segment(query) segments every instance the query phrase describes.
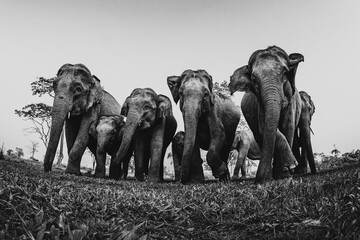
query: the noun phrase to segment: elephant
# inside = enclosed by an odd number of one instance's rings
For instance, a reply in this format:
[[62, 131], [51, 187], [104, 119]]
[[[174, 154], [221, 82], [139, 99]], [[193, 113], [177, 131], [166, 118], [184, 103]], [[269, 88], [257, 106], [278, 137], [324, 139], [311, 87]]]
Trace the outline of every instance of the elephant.
[[185, 133], [184, 146], [181, 163], [181, 183], [186, 183], [202, 181], [203, 172], [202, 163], [200, 156], [200, 148], [204, 150], [208, 150], [206, 157], [207, 163], [211, 168], [214, 177], [222, 181], [229, 179], [229, 172], [227, 166], [227, 160], [233, 141], [236, 129], [240, 119], [240, 111], [232, 101], [228, 98], [217, 94], [213, 92], [213, 81], [211, 76], [204, 70], [186, 70], [179, 76], [168, 76], [167, 83], [175, 102], [178, 103], [183, 116]]
[[[126, 117], [119, 115], [113, 115], [109, 116], [101, 116], [98, 122], [93, 122], [90, 127], [89, 132], [93, 138], [97, 139], [96, 158], [96, 164], [95, 177], [99, 177], [104, 178], [106, 170], [105, 168], [106, 156], [108, 153], [111, 157], [111, 161], [112, 163], [120, 146], [123, 134]], [[128, 172], [128, 167], [130, 159], [133, 151], [129, 150], [126, 159], [123, 163], [123, 167], [121, 170], [124, 179], [126, 179]]]
[[251, 130], [240, 130], [236, 132], [235, 136], [231, 150], [237, 150], [238, 152], [237, 159], [232, 179], [238, 179], [239, 177], [239, 171], [241, 168], [241, 172], [242, 178], [246, 178], [246, 157], [247, 157], [252, 160], [260, 160], [260, 157], [261, 151], [257, 143]]
[[[185, 133], [184, 131], [180, 131], [176, 133], [172, 141], [172, 152], [174, 168], [175, 177], [175, 181], [180, 181], [181, 175], [181, 159], [183, 154], [184, 146]], [[198, 177], [200, 181], [204, 181], [204, 175], [202, 170], [200, 173], [199, 171], [200, 176], [198, 176]], [[199, 161], [203, 162], [199, 154], [198, 158], [199, 157], [198, 161]]]
[[96, 76], [92, 75], [89, 69], [84, 64], [64, 64], [58, 71], [53, 84], [55, 95], [53, 103], [52, 118], [52, 122], [48, 146], [44, 158], [44, 171], [47, 172], [51, 171], [54, 158], [61, 133], [65, 121], [65, 133], [69, 156], [67, 168], [64, 172], [81, 176], [80, 169], [81, 158], [87, 146], [94, 155], [96, 154], [96, 141], [89, 133], [90, 125], [98, 120], [102, 115], [114, 115], [119, 114], [121, 109], [120, 105], [112, 95], [101, 88], [100, 81]]
[[[310, 169], [312, 174], [315, 174], [316, 172], [315, 162], [312, 147], [311, 140], [311, 136], [310, 132], [312, 132], [311, 123], [312, 117], [315, 111], [315, 107], [314, 103], [311, 99], [310, 95], [308, 95], [304, 90], [299, 92], [301, 99], [301, 113], [299, 122], [297, 127], [295, 131], [293, 150], [295, 156], [299, 164], [295, 169], [295, 173], [300, 174], [307, 174], [307, 165], [309, 162]], [[301, 155], [299, 150], [301, 146]]]
[[[125, 159], [128, 153], [129, 148], [133, 143], [135, 166], [135, 178], [140, 181], [144, 181], [144, 175], [148, 175], [148, 181], [163, 181], [164, 156], [167, 148], [174, 136], [177, 126], [177, 122], [173, 115], [171, 101], [166, 95], [158, 94], [152, 88], [135, 88], [125, 101], [121, 110], [121, 114], [127, 117], [125, 125], [121, 144], [119, 149], [113, 162], [113, 166], [110, 166], [110, 178], [118, 179], [120, 176], [120, 165]], [[149, 166], [149, 159], [151, 159], [150, 166]]]
[[255, 180], [256, 183], [262, 183], [271, 177], [271, 169], [274, 179], [289, 177], [297, 163], [296, 159], [292, 152], [292, 147], [295, 129], [299, 121], [301, 108], [301, 102], [300, 97], [295, 85], [295, 77], [298, 64], [304, 60], [303, 54], [295, 53], [289, 55], [282, 49], [276, 46], [272, 46], [265, 49], [255, 51], [251, 56], [247, 65], [235, 70], [230, 79], [229, 87], [231, 95], [236, 91], [245, 92], [241, 102], [241, 108], [244, 116], [261, 150], [261, 158]]

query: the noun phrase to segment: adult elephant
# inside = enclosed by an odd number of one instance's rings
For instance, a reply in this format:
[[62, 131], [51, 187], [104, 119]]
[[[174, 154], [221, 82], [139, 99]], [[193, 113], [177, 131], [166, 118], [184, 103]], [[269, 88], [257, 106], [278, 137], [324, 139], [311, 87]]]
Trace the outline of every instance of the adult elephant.
[[47, 172], [51, 171], [52, 166], [63, 125], [65, 121], [65, 131], [69, 157], [66, 172], [73, 174], [80, 175], [80, 166], [81, 158], [87, 146], [93, 154], [96, 154], [96, 141], [89, 134], [90, 125], [98, 120], [101, 115], [115, 115], [120, 113], [120, 104], [107, 92], [102, 89], [99, 79], [92, 75], [88, 68], [82, 64], [64, 64], [58, 71], [57, 76], [53, 83], [55, 95], [52, 113], [52, 124], [49, 141], [44, 160], [44, 171]]
[[[97, 140], [96, 155], [96, 162], [95, 177], [105, 177], [106, 168], [105, 170], [106, 155], [109, 154], [111, 157], [111, 165], [113, 161], [120, 146], [123, 135], [124, 127], [126, 121], [126, 117], [119, 115], [112, 115], [110, 116], [102, 116], [98, 121], [93, 123], [90, 127], [89, 132], [93, 138]], [[132, 148], [130, 148], [121, 169], [122, 174], [125, 180], [128, 172], [128, 165], [133, 152], [132, 153]]]
[[[140, 181], [144, 180], [144, 175], [148, 174], [149, 181], [159, 181], [163, 180], [163, 164], [165, 152], [173, 137], [177, 127], [177, 123], [173, 115], [171, 102], [169, 98], [160, 94], [158, 95], [152, 88], [135, 88], [125, 101], [121, 110], [121, 114], [127, 117], [122, 140], [121, 145], [114, 160], [114, 164], [110, 168], [110, 177], [116, 179], [120, 178], [120, 166], [121, 162], [125, 161], [130, 147], [133, 143], [134, 148], [135, 170], [135, 178]], [[149, 166], [149, 159], [151, 159], [150, 166]]]
[[[315, 111], [315, 107], [314, 103], [311, 99], [310, 95], [308, 95], [304, 90], [299, 92], [301, 99], [301, 113], [298, 125], [295, 132], [293, 150], [295, 156], [299, 164], [295, 169], [295, 173], [300, 174], [307, 174], [307, 165], [309, 164], [312, 175], [316, 173], [315, 161], [312, 148], [311, 139], [311, 134], [312, 130], [311, 127], [311, 123], [312, 117]], [[301, 147], [301, 155], [299, 150]]]
[[[175, 177], [175, 181], [180, 181], [181, 177], [181, 161], [184, 149], [185, 132], [184, 131], [180, 131], [175, 134], [175, 135], [172, 141], [172, 152], [174, 169]], [[200, 181], [204, 181], [204, 176], [203, 171], [199, 171], [199, 176], [197, 176], [198, 180]], [[196, 157], [198, 157], [197, 161], [202, 161], [200, 154]]]
[[212, 77], [204, 70], [186, 70], [179, 76], [171, 76], [166, 79], [175, 103], [180, 102], [180, 109], [182, 112], [185, 129], [184, 147], [181, 164], [181, 182], [186, 183], [192, 181], [201, 181], [203, 176], [202, 163], [200, 156], [200, 148], [208, 150], [206, 158], [209, 166], [211, 167], [214, 177], [221, 180], [229, 177], [229, 172], [227, 166], [227, 160], [234, 137], [236, 128], [240, 119], [240, 111], [232, 101], [228, 98], [219, 96], [213, 92], [213, 84]]
[[240, 130], [236, 132], [232, 148], [233, 151], [234, 149], [238, 151], [237, 159], [233, 174], [232, 179], [238, 179], [239, 177], [239, 171], [241, 168], [241, 172], [242, 178], [246, 178], [246, 157], [247, 157], [252, 160], [260, 160], [261, 151], [256, 141], [252, 132], [253, 131], [247, 130]]
[[[288, 177], [297, 164], [297, 162], [291, 150], [293, 142], [294, 134], [300, 115], [301, 107], [301, 102], [300, 97], [295, 85], [295, 77], [298, 64], [305, 59], [301, 54], [296, 53], [289, 56], [284, 50], [276, 46], [272, 46], [262, 50], [255, 51], [251, 56], [247, 65], [237, 69], [231, 77], [229, 86], [231, 94], [237, 91], [245, 91], [241, 104], [242, 111], [247, 122], [254, 135], [255, 139], [261, 149], [261, 159], [256, 176], [256, 182], [261, 183], [271, 177], [271, 168], [273, 171], [273, 177], [276, 178]], [[274, 156], [273, 168], [272, 167], [272, 159]]]

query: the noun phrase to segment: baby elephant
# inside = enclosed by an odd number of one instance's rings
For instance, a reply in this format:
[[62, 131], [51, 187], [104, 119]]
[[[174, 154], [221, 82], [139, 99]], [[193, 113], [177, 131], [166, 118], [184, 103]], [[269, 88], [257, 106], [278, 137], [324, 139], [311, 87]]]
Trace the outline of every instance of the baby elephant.
[[246, 160], [245, 162], [246, 157], [247, 157], [252, 160], [260, 160], [260, 157], [261, 151], [259, 147], [254, 138], [253, 133], [249, 130], [241, 130], [236, 132], [234, 140], [232, 147], [232, 150], [237, 149], [238, 153], [237, 159], [232, 179], [238, 179], [239, 177], [239, 171], [240, 167], [241, 169], [242, 178], [246, 178]]
[[[105, 178], [105, 171], [106, 154], [110, 154], [112, 163], [120, 146], [123, 133], [123, 126], [125, 125], [126, 117], [119, 115], [112, 115], [110, 116], [102, 116], [97, 123], [95, 121], [91, 126], [89, 132], [97, 141], [96, 156], [96, 162], [95, 177]], [[129, 161], [133, 152], [129, 150], [128, 158], [127, 156], [128, 161], [124, 161], [123, 166], [123, 175], [126, 180], [127, 174]]]
[[[175, 177], [175, 181], [180, 181], [181, 177], [181, 160], [183, 155], [185, 136], [185, 132], [183, 131], [178, 131], [175, 135], [172, 141], [172, 147], [173, 161]], [[199, 171], [199, 175], [198, 178], [201, 182], [204, 181], [204, 176], [203, 171], [201, 165], [201, 171]], [[202, 160], [200, 155], [197, 155], [198, 161], [202, 162], [204, 160]]]

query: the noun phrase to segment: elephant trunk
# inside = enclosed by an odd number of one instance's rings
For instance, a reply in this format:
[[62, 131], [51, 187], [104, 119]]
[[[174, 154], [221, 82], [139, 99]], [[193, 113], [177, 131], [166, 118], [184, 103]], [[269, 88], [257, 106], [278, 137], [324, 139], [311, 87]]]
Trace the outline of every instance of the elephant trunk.
[[50, 135], [48, 146], [45, 154], [44, 161], [44, 171], [47, 172], [51, 171], [52, 166], [55, 156], [60, 137], [63, 127], [66, 118], [72, 107], [72, 106], [71, 102], [66, 100], [67, 98], [63, 96], [56, 96], [54, 100], [52, 114], [52, 119]]
[[264, 111], [265, 111], [263, 131], [263, 138], [261, 156], [261, 161], [260, 161], [256, 177], [256, 182], [262, 182], [266, 179], [270, 177], [272, 166], [272, 159], [274, 152], [276, 138], [279, 121], [281, 108], [281, 103], [280, 90], [275, 86], [269, 82], [268, 84], [264, 84], [262, 90], [261, 88], [263, 103]]
[[181, 164], [181, 182], [184, 183], [188, 182], [190, 179], [190, 174], [191, 164], [194, 159], [193, 158], [193, 154], [196, 137], [197, 130], [199, 118], [200, 116], [200, 109], [193, 106], [196, 106], [196, 104], [190, 103], [182, 107], [187, 110], [183, 112], [183, 116], [185, 131], [184, 146]]

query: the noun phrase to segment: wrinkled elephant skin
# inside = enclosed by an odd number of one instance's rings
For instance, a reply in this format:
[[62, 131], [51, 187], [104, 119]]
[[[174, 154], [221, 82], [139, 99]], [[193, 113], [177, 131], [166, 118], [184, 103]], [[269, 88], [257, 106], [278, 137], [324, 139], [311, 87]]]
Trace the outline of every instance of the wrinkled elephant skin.
[[[114, 115], [112, 116], [102, 116], [97, 123], [93, 123], [90, 128], [89, 132], [93, 138], [97, 140], [96, 157], [96, 162], [95, 177], [105, 177], [106, 168], [105, 170], [106, 155], [109, 154], [111, 157], [111, 163], [113, 162], [121, 143], [125, 122], [125, 117], [121, 115]], [[128, 166], [130, 159], [132, 155], [132, 148], [130, 148], [126, 159], [123, 163], [121, 170], [125, 180], [128, 172]]]
[[82, 64], [65, 64], [59, 70], [53, 84], [54, 88], [55, 96], [53, 104], [52, 119], [52, 123], [48, 145], [44, 159], [44, 171], [47, 172], [51, 171], [52, 166], [62, 129], [65, 121], [65, 133], [68, 150], [69, 158], [66, 172], [68, 173], [80, 175], [80, 166], [81, 158], [87, 146], [93, 154], [96, 154], [96, 141], [88, 133], [91, 124], [99, 119], [103, 115], [112, 115], [119, 114], [120, 110], [120, 105], [110, 94], [103, 90], [100, 84], [100, 80], [91, 74], [88, 68]]
[[113, 162], [113, 166], [110, 167], [110, 177], [116, 179], [120, 178], [120, 164], [125, 161], [130, 147], [133, 145], [135, 165], [135, 178], [140, 181], [144, 180], [144, 176], [148, 175], [148, 181], [163, 181], [164, 157], [166, 150], [172, 139], [176, 131], [177, 123], [173, 115], [171, 102], [169, 98], [156, 92], [150, 88], [136, 88], [125, 101], [121, 110], [121, 114], [127, 117], [125, 125], [121, 144], [119, 149]]
[[[281, 178], [290, 176], [290, 173], [297, 164], [297, 162], [291, 150], [293, 142], [295, 128], [299, 120], [301, 108], [300, 97], [298, 91], [295, 86], [295, 77], [297, 68], [299, 63], [305, 59], [302, 55], [297, 53], [288, 55], [285, 51], [278, 47], [274, 46], [261, 50], [255, 51], [250, 58], [248, 64], [236, 70], [230, 78], [229, 88], [231, 93], [238, 91], [246, 92], [242, 100], [241, 105], [242, 111], [247, 122], [254, 135], [256, 141], [261, 149], [261, 158], [256, 176], [256, 182], [261, 183], [268, 179], [273, 175], [274, 178]], [[272, 167], [272, 157], [274, 159]]]
[[[175, 135], [172, 141], [172, 152], [174, 168], [175, 177], [175, 181], [180, 181], [181, 177], [181, 161], [183, 153], [184, 147], [185, 133], [184, 131], [180, 131], [175, 134]], [[200, 183], [204, 181], [204, 176], [202, 166], [198, 173], [197, 179]], [[202, 162], [202, 159], [200, 155], [198, 155], [198, 159], [196, 161]]]
[[206, 158], [208, 165], [211, 167], [214, 177], [224, 180], [229, 178], [229, 172], [227, 166], [227, 160], [234, 137], [236, 128], [240, 118], [240, 111], [230, 99], [213, 93], [213, 86], [212, 77], [204, 70], [186, 70], [179, 76], [171, 76], [167, 78], [167, 83], [172, 94], [174, 101], [179, 104], [183, 116], [185, 133], [184, 146], [181, 163], [181, 183], [198, 182], [203, 174], [202, 169], [202, 161], [200, 161], [200, 149], [208, 150]]

